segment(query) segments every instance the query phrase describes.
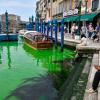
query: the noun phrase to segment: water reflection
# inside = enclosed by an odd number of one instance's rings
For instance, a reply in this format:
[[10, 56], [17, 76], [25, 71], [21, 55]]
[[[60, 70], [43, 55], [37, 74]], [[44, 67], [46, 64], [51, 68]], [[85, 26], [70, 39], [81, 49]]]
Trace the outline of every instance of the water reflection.
[[10, 52], [10, 48], [11, 47], [7, 46], [7, 50], [8, 54], [7, 52], [8, 58], [8, 66], [10, 70], [11, 67], [11, 57]]
[[11, 43], [13, 42], [5, 42], [1, 44], [0, 45], [1, 45], [0, 50], [0, 62], [2, 65], [2, 56], [3, 48], [5, 48], [6, 46], [7, 50], [7, 56], [8, 60], [7, 58], [8, 62], [8, 64], [9, 70], [12, 66], [11, 65], [12, 62], [11, 61], [11, 53], [10, 49], [13, 45], [13, 49], [14, 47], [17, 52], [18, 43], [17, 42]]
[[[24, 44], [22, 51], [22, 53], [25, 53], [25, 55], [28, 55], [26, 60], [28, 60], [32, 58], [33, 62], [29, 62], [28, 65], [31, 64], [33, 64], [34, 68], [29, 67], [28, 66], [29, 70], [26, 69], [26, 71], [23, 64], [23, 70], [19, 72], [25, 73], [24, 75], [23, 74], [19, 75], [19, 77], [18, 76], [19, 73], [16, 73], [16, 77], [18, 77], [16, 80], [17, 82], [20, 79], [20, 84], [16, 87], [10, 91], [9, 92], [8, 96], [6, 96], [4, 100], [57, 100], [56, 98], [58, 94], [60, 86], [62, 85], [68, 76], [70, 72], [73, 67], [72, 63], [73, 61], [73, 59], [69, 58], [70, 56], [74, 57], [74, 53], [71, 52], [73, 51], [67, 51], [62, 53], [54, 49], [48, 50], [34, 50], [25, 45]], [[8, 65], [10, 69], [12, 67], [11, 62], [12, 64], [12, 57], [11, 53], [12, 49], [10, 45], [6, 45], [8, 58]], [[34, 76], [34, 74], [31, 74], [29, 73], [33, 73], [37, 72], [39, 67], [42, 68], [43, 74], [44, 75], [40, 75]], [[16, 72], [20, 70], [21, 70], [22, 67], [18, 67], [20, 68], [16, 70]], [[14, 50], [18, 50], [15, 48], [18, 46], [14, 46], [12, 47], [16, 49]], [[32, 72], [30, 70], [31, 68], [34, 72]], [[19, 78], [22, 75], [23, 75], [23, 76], [22, 78]], [[35, 71], [35, 67], [38, 67], [36, 69]], [[28, 77], [26, 79], [26, 75]], [[13, 99], [13, 97], [15, 98], [17, 99]], [[18, 63], [21, 61], [17, 60], [20, 61], [16, 63]], [[16, 55], [18, 53], [17, 51]], [[27, 63], [26, 61], [25, 65]], [[22, 64], [24, 63], [19, 63]], [[29, 75], [29, 77], [28, 75], [29, 74], [31, 75]], [[11, 82], [13, 83], [12, 80]], [[40, 69], [39, 71], [41, 71]], [[26, 52], [23, 52], [24, 51]], [[34, 66], [35, 65], [37, 66]]]
[[56, 71], [56, 67], [55, 64], [52, 63], [53, 59], [55, 59], [55, 52], [54, 52], [51, 50], [34, 50], [30, 48], [26, 45], [24, 45], [23, 48], [27, 53], [33, 56], [34, 60], [36, 60], [37, 64], [37, 66], [41, 65], [42, 63], [42, 66], [48, 69], [48, 72]]
[[[66, 79], [68, 77], [69, 73], [71, 70], [73, 66], [72, 65], [72, 59], [66, 58], [64, 58], [64, 54], [63, 53], [59, 54], [60, 53], [54, 50], [49, 50], [51, 51], [47, 50], [42, 51], [40, 50], [35, 50], [31, 49], [25, 45], [24, 44], [23, 48], [25, 51], [33, 57], [33, 59], [37, 61], [37, 67], [42, 64], [42, 66], [48, 69], [47, 75], [46, 73], [45, 76], [41, 75], [38, 76], [40, 77], [34, 77], [24, 78], [23, 81], [17, 88], [10, 92], [10, 94], [3, 100], [13, 100], [12, 97], [16, 97], [17, 100], [57, 100], [57, 96], [59, 91], [59, 89]], [[57, 59], [59, 58], [59, 55], [61, 59]]]
[[[42, 63], [43, 67], [46, 67], [48, 70], [48, 76], [49, 74], [52, 80], [53, 84], [53, 85], [58, 91], [59, 89], [64, 82], [67, 78], [70, 72], [73, 67], [73, 60], [75, 59], [71, 58], [67, 58], [67, 55], [65, 59], [64, 54], [64, 53], [59, 52], [56, 50], [54, 49], [49, 51], [53, 51], [51, 52], [48, 51], [50, 50], [46, 51], [48, 50], [40, 51], [42, 50], [37, 51], [39, 50], [33, 50], [32, 48], [32, 52], [25, 44], [23, 47], [26, 52], [32, 55], [36, 59], [38, 64]], [[60, 59], [57, 58], [61, 57], [60, 58]], [[66, 53], [68, 53], [67, 51]]]
[[2, 47], [0, 45], [0, 64], [2, 64]]

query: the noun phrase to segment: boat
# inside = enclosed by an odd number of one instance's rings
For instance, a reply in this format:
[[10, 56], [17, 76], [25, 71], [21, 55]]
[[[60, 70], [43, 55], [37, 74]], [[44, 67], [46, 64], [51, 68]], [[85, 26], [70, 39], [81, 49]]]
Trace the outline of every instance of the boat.
[[18, 35], [21, 37], [23, 37], [25, 33], [25, 32], [29, 31], [24, 29], [23, 30], [19, 30]]
[[9, 34], [11, 33], [7, 34], [4, 33], [0, 34], [0, 42], [3, 41], [18, 41], [18, 35], [13, 33]]
[[42, 34], [36, 31], [29, 31], [25, 33], [24, 36], [24, 43], [25, 43], [30, 47], [34, 49], [46, 49], [54, 47], [53, 46], [53, 41], [46, 36], [45, 34]]

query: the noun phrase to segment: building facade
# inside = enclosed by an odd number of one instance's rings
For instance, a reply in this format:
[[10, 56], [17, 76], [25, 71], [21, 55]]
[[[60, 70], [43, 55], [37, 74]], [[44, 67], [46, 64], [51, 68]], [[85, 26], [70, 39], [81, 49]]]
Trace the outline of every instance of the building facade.
[[[37, 2], [37, 6], [36, 13], [37, 11], [40, 16], [40, 19], [46, 20], [46, 21], [54, 19], [61, 19], [63, 17], [78, 15], [79, 8], [79, 4], [80, 4], [79, 0], [40, 0]], [[100, 0], [81, 0], [81, 14], [90, 13], [96, 12], [100, 12]], [[43, 6], [44, 5], [46, 6]], [[99, 21], [99, 18], [98, 19]]]
[[46, 14], [47, 16], [46, 10], [47, 0], [41, 0], [37, 2], [36, 5], [36, 16], [41, 20], [45, 20], [46, 18]]
[[[19, 25], [20, 21], [20, 16], [19, 16], [12, 14], [8, 14], [8, 32], [11, 33], [18, 30]], [[1, 18], [1, 22], [2, 28], [2, 32], [6, 32], [6, 19], [5, 14], [2, 14], [1, 16], [0, 14]]]

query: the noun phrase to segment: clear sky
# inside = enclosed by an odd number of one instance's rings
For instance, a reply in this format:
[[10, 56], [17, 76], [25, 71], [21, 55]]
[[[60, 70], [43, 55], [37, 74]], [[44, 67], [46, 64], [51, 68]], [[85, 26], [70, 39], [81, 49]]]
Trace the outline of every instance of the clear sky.
[[16, 14], [22, 17], [20, 18], [25, 21], [28, 21], [29, 17], [33, 16], [31, 15], [35, 16], [36, 2], [38, 0], [0, 0], [0, 14], [6, 13], [5, 12], [7, 9], [8, 13], [12, 14]]

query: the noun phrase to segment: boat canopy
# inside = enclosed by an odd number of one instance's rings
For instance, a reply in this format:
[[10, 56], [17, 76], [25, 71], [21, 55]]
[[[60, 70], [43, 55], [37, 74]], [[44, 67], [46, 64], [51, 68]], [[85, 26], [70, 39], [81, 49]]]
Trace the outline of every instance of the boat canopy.
[[25, 33], [24, 36], [25, 37], [31, 40], [36, 41], [40, 41], [49, 40], [47, 36], [44, 34], [40, 33], [36, 31], [29, 31]]
[[39, 35], [44, 35], [36, 31], [28, 31], [26, 32], [25, 32], [24, 36], [25, 36], [29, 34], [32, 36]]

